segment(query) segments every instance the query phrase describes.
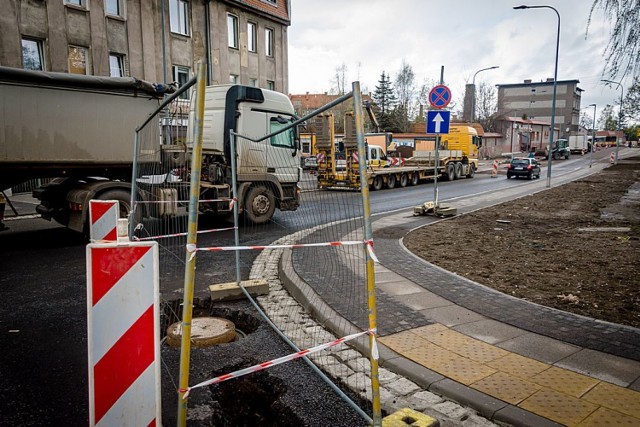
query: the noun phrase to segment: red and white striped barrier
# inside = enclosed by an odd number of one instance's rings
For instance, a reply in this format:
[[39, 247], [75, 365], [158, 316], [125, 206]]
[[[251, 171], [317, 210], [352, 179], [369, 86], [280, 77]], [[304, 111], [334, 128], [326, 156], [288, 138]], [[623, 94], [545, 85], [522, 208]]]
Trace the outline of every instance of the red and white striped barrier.
[[117, 241], [117, 224], [119, 217], [119, 202], [115, 200], [90, 200], [89, 206], [90, 228], [90, 241]]
[[193, 259], [197, 251], [226, 251], [249, 250], [283, 249], [291, 249], [307, 247], [347, 246], [352, 245], [366, 245], [366, 248], [369, 255], [374, 262], [379, 263], [379, 261], [373, 250], [374, 245], [372, 240], [365, 241], [340, 241], [320, 243], [298, 244], [267, 245], [265, 246], [238, 246], [216, 247], [209, 247], [199, 248], [195, 245], [189, 243], [186, 247], [188, 253], [192, 253], [190, 259]]
[[610, 163], [613, 164], [615, 163], [615, 156], [613, 152], [610, 155]]
[[372, 355], [376, 361], [379, 357], [375, 337], [375, 330], [368, 330], [363, 332], [357, 333], [340, 338], [333, 341], [304, 350], [246, 368], [205, 381], [185, 389], [180, 389], [179, 392], [184, 393], [183, 399], [187, 399], [191, 390], [198, 388], [220, 383], [227, 380], [240, 377], [252, 373], [258, 372], [273, 366], [298, 359], [307, 355], [315, 353], [340, 344], [360, 337], [364, 335], [372, 335], [373, 338]]
[[492, 173], [491, 177], [494, 178], [496, 178], [498, 174], [498, 164], [499, 164], [498, 160], [494, 160], [493, 162]]
[[318, 153], [316, 157], [317, 161], [318, 164], [323, 163], [325, 163], [325, 159], [326, 159], [325, 155], [322, 153]]
[[392, 166], [404, 166], [405, 164], [405, 160], [402, 158], [390, 157], [392, 158], [389, 158], [391, 165]]
[[144, 426], [161, 425], [160, 384], [159, 278], [158, 247], [156, 242], [92, 243], [87, 246], [87, 293], [89, 392], [89, 413], [91, 426]]
[[359, 161], [359, 157], [357, 152], [353, 152], [352, 155], [352, 159], [353, 163], [358, 163]]

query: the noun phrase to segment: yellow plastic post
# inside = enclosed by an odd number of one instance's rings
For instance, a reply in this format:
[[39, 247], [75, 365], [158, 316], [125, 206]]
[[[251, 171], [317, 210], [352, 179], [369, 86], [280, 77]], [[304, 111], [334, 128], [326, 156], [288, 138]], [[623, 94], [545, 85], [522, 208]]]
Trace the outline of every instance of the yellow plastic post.
[[[361, 189], [361, 193], [364, 209], [364, 237], [367, 242], [372, 241], [371, 211], [370, 206], [369, 191], [366, 167], [366, 155], [364, 141], [364, 126], [362, 104], [362, 97], [359, 82], [352, 83], [353, 89], [353, 96], [357, 143], [359, 160], [359, 170]], [[379, 383], [379, 376], [378, 361], [374, 354], [373, 350], [375, 341], [375, 335], [369, 335], [371, 374], [372, 404], [372, 414], [373, 426], [377, 427], [382, 425]], [[374, 262], [368, 250], [365, 247], [366, 261], [366, 270], [367, 284], [369, 328], [375, 331], [377, 324]]]
[[[195, 247], [197, 240], [198, 214], [198, 206], [200, 187], [202, 148], [202, 135], [204, 111], [204, 103], [206, 68], [205, 64], [200, 63], [198, 66], [196, 90], [196, 116], [194, 121], [193, 138], [193, 148], [191, 168], [190, 194], [188, 224], [187, 248]], [[182, 331], [180, 363], [178, 409], [177, 426], [186, 427], [187, 409], [187, 401], [184, 395], [189, 383], [189, 374], [191, 343], [191, 328], [193, 303], [196, 254], [187, 250], [184, 283], [184, 287]]]

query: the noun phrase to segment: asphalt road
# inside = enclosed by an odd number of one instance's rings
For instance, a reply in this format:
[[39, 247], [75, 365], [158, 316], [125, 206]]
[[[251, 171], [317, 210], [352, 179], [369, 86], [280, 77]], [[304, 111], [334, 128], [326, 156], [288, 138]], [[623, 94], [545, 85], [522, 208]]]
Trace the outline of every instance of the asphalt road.
[[[5, 349], [0, 356], [0, 425], [85, 425], [88, 419], [85, 252], [85, 240], [75, 233], [40, 219], [6, 221], [11, 230], [0, 233], [0, 301], [0, 332]], [[287, 403], [291, 411], [277, 415], [306, 425], [329, 425], [320, 416], [324, 413], [355, 424], [362, 420], [349, 408], [337, 400], [328, 387], [315, 379], [308, 368], [300, 364], [275, 370], [263, 381], [266, 388], [271, 388], [276, 382], [283, 391], [280, 400]], [[321, 221], [332, 221], [361, 214], [359, 192], [346, 196], [353, 202], [354, 210], [320, 209], [320, 203], [332, 202], [332, 192], [311, 191], [303, 194], [302, 208], [295, 212], [277, 213], [273, 223], [256, 229], [244, 241], [263, 246], [293, 231]], [[236, 354], [229, 354], [222, 350], [211, 350], [216, 355], [210, 359], [226, 361], [199, 371], [193, 379], [232, 366], [241, 353], [257, 363], [262, 355], [287, 354], [286, 346], [259, 320], [255, 331], [236, 348]], [[489, 174], [479, 174], [473, 179], [439, 183], [440, 201], [456, 201], [475, 194], [496, 194], [525, 185], [528, 181], [508, 180], [502, 175], [493, 180]], [[418, 186], [371, 192], [371, 210], [373, 214], [408, 208], [433, 199], [433, 183], [426, 183]], [[558, 161], [553, 163], [554, 179], [559, 181], [571, 173], [588, 167], [588, 157], [573, 156], [569, 161]], [[171, 424], [175, 412], [173, 380], [163, 369], [163, 413], [167, 424]], [[220, 282], [235, 280], [233, 268], [227, 273], [221, 273], [215, 263], [199, 266], [199, 273]], [[177, 362], [175, 350], [162, 348], [167, 371], [174, 371]], [[256, 253], [246, 250], [242, 255], [242, 276], [246, 277]], [[300, 401], [293, 392], [301, 387], [313, 390], [309, 395], [318, 397]], [[231, 232], [214, 236], [227, 244], [233, 241]], [[245, 302], [228, 308], [237, 313], [249, 310]], [[608, 152], [595, 153], [603, 162], [608, 160]], [[27, 212], [32, 206], [19, 204], [21, 211]], [[547, 168], [543, 168], [540, 184], [545, 180]], [[162, 289], [168, 295], [177, 289]]]

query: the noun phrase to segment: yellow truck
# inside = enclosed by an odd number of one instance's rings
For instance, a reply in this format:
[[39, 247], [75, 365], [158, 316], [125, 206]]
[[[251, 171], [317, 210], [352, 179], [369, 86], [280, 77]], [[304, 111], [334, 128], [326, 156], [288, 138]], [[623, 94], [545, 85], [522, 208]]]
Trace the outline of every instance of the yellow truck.
[[[367, 182], [372, 190], [380, 190], [386, 188], [404, 187], [408, 185], [416, 185], [420, 182], [438, 177], [453, 180], [465, 177], [470, 178], [474, 176], [478, 166], [478, 148], [480, 140], [475, 129], [465, 125], [451, 125], [449, 134], [441, 134], [437, 163], [435, 156], [435, 135], [425, 134], [424, 138], [416, 141], [412, 157], [404, 158], [395, 155], [393, 144], [385, 147], [368, 142], [366, 146], [367, 160]], [[335, 168], [328, 168], [318, 175], [318, 188], [343, 188], [359, 190], [361, 186], [358, 167], [357, 149], [353, 134], [352, 138], [346, 137], [345, 148], [347, 166], [345, 171], [335, 171]], [[347, 135], [355, 128], [347, 122], [344, 129]]]

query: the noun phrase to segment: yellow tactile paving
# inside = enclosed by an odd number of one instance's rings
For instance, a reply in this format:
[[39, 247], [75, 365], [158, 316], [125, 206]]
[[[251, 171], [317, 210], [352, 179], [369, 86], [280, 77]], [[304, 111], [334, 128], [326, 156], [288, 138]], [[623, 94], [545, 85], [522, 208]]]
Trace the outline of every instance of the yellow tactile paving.
[[430, 331], [421, 335], [423, 337], [437, 345], [454, 352], [460, 355], [482, 363], [490, 361], [509, 354], [509, 352], [465, 335], [456, 331], [450, 330], [445, 328], [445, 330], [441, 330], [434, 332]]
[[487, 363], [487, 365], [500, 371], [508, 373], [517, 377], [527, 379], [551, 367], [550, 365], [513, 353], [509, 353], [508, 355], [494, 360]]
[[448, 330], [446, 326], [439, 323], [435, 323], [433, 324], [421, 327], [411, 330], [411, 332], [424, 338], [427, 338], [428, 336], [441, 331]]
[[[608, 383], [600, 383], [582, 397], [582, 400], [588, 401], [623, 413], [640, 419], [640, 392], [628, 389]], [[638, 424], [640, 425], [640, 420]]]
[[418, 348], [424, 345], [427, 341], [417, 336], [409, 331], [404, 331], [399, 333], [379, 338], [380, 342], [388, 346], [400, 354], [411, 349]]
[[640, 421], [636, 418], [625, 415], [615, 411], [600, 407], [583, 421], [578, 424], [578, 427], [594, 427], [609, 426], [632, 427], [636, 427], [640, 425]]
[[640, 426], [640, 392], [600, 381], [591, 377], [553, 366], [516, 354], [467, 336], [439, 323], [426, 326], [380, 338], [381, 342], [402, 355], [434, 371], [477, 390], [567, 426], [605, 426], [609, 425]]
[[542, 389], [537, 392], [519, 404], [518, 406], [522, 408], [568, 426], [575, 426], [585, 419], [597, 409], [598, 405], [549, 389]]
[[530, 380], [535, 383], [578, 398], [582, 396], [591, 389], [597, 385], [600, 381], [587, 376], [583, 375], [564, 369], [556, 367], [552, 367], [544, 371], [531, 377]]
[[424, 345], [419, 348], [415, 348], [405, 352], [404, 355], [425, 366], [433, 368], [437, 366], [443, 365], [453, 358], [462, 357], [450, 351], [442, 348], [425, 340]]
[[467, 358], [452, 353], [450, 360], [443, 364], [433, 366], [433, 369], [438, 372], [465, 385], [469, 385], [496, 372], [496, 370], [485, 365]]
[[490, 376], [484, 378], [472, 384], [471, 387], [492, 396], [512, 404], [516, 405], [528, 397], [541, 388], [540, 386], [531, 382], [510, 375], [502, 372], [498, 372]]

